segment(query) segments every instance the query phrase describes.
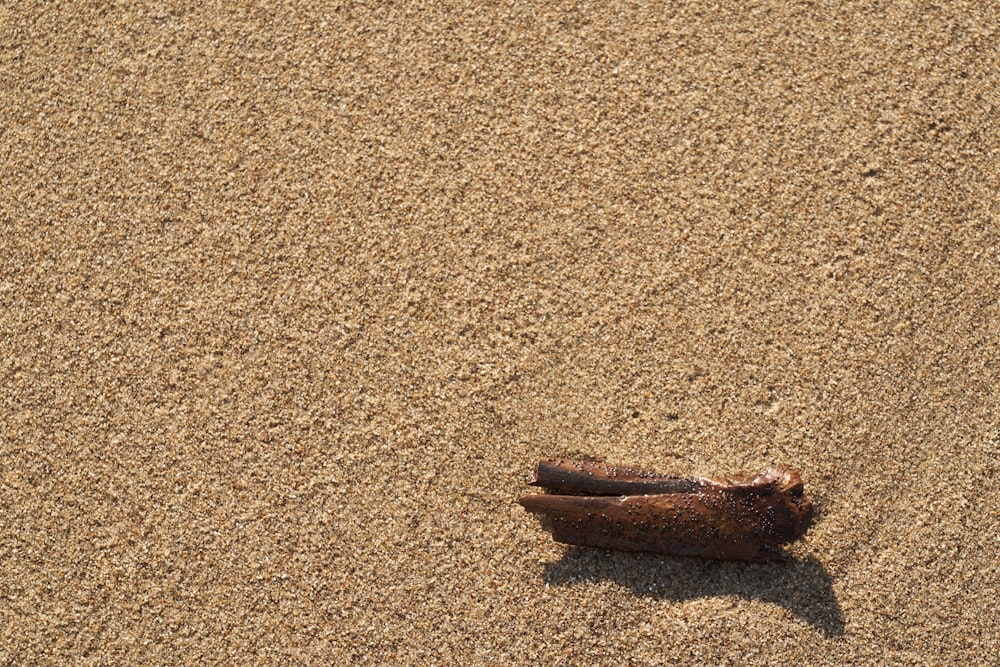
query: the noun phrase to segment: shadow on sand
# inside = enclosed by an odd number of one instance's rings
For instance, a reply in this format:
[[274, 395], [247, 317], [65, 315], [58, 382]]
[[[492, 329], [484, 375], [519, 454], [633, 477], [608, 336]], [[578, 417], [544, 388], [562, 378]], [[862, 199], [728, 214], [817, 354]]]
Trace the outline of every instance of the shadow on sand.
[[635, 594], [680, 601], [698, 598], [735, 595], [746, 599], [770, 602], [784, 607], [830, 638], [844, 634], [843, 614], [832, 588], [832, 578], [819, 561], [812, 557], [779, 563], [748, 563], [713, 561], [581, 548], [568, 548], [561, 560], [546, 565], [544, 578], [547, 583], [558, 586], [579, 582], [613, 581], [632, 590]]

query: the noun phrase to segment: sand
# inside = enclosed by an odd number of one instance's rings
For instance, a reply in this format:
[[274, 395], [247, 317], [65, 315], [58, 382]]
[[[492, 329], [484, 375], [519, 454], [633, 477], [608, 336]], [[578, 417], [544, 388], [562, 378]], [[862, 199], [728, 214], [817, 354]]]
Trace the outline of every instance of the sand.
[[[994, 3], [759, 3], [730, 10], [705, 3], [62, 3], [27, 2], [0, 7], [0, 665], [257, 665], [312, 664], [712, 665], [981, 664], [1000, 653], [1000, 575], [1000, 8]], [[752, 472], [780, 462], [799, 469], [820, 514], [786, 564], [740, 564], [562, 547], [516, 504], [534, 460], [549, 456], [591, 457], [680, 475]]]

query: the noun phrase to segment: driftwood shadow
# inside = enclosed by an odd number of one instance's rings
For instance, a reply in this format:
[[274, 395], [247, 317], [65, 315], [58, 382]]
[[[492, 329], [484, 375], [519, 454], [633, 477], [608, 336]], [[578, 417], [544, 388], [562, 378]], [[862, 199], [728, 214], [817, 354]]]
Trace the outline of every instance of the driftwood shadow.
[[634, 594], [681, 601], [698, 598], [735, 595], [746, 599], [770, 602], [783, 607], [829, 637], [844, 635], [844, 616], [832, 588], [832, 577], [818, 560], [812, 557], [777, 563], [751, 563], [715, 561], [583, 548], [568, 548], [560, 560], [546, 565], [543, 577], [547, 583], [556, 586], [582, 582], [612, 581], [632, 590]]

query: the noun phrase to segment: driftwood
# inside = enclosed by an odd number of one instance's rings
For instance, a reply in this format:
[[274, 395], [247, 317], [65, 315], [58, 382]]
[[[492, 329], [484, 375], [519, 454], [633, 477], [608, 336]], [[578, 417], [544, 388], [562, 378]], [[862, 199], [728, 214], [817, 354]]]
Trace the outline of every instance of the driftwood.
[[812, 514], [812, 504], [803, 494], [803, 483], [797, 471], [783, 466], [771, 468], [751, 477], [679, 478], [597, 462], [550, 459], [538, 462], [529, 483], [558, 493], [522, 496], [518, 502], [529, 511], [539, 515], [557, 542], [582, 546], [730, 560], [765, 561], [785, 559], [785, 552], [776, 547], [799, 538], [807, 530]]

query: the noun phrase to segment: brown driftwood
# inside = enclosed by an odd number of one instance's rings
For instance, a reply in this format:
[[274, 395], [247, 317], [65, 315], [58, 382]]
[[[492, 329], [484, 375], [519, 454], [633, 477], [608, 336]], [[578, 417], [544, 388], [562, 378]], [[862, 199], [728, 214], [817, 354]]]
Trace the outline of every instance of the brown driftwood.
[[754, 476], [710, 478], [679, 478], [596, 462], [551, 459], [538, 462], [529, 483], [561, 493], [523, 496], [518, 502], [529, 511], [540, 515], [557, 542], [582, 546], [731, 560], [763, 561], [784, 559], [785, 553], [775, 547], [799, 538], [808, 527], [812, 512], [811, 502], [803, 496], [803, 483], [798, 472], [783, 466], [768, 469]]

